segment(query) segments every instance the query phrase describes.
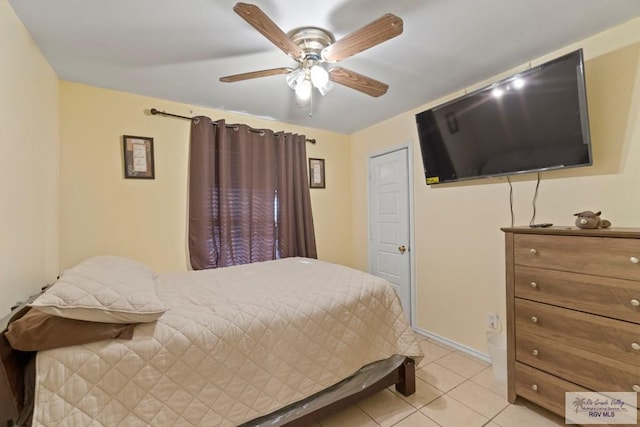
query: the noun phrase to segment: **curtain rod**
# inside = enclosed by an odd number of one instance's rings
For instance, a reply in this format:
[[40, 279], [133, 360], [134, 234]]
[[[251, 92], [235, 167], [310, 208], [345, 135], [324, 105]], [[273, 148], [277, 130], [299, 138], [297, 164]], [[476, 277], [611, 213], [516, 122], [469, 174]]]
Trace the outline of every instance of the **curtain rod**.
[[[160, 111], [155, 108], [152, 108], [149, 110], [152, 115], [159, 115], [166, 116], [183, 119], [188, 120], [192, 120], [195, 118], [193, 117], [184, 116], [166, 112]], [[256, 129], [249, 127], [250, 132], [263, 132], [262, 130]], [[315, 139], [308, 139], [307, 137], [306, 141], [311, 143], [313, 144], [317, 143]], [[226, 125], [229, 127], [234, 127], [231, 125]], [[211, 123], [215, 125], [215, 122]]]

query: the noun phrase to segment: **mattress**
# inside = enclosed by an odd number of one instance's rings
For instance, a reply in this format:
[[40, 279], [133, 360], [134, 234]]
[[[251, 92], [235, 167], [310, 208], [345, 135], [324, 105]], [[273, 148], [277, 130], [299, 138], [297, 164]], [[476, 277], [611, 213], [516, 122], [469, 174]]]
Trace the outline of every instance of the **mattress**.
[[112, 340], [39, 352], [36, 361], [35, 403], [33, 426], [75, 426], [198, 425], [233, 426], [257, 418], [318, 392], [348, 377], [367, 364], [399, 354], [419, 360], [422, 354], [392, 286], [381, 278], [347, 267], [304, 258], [286, 259], [211, 270], [161, 274], [155, 278], [158, 297], [171, 308], [155, 322], [137, 325], [132, 340]]

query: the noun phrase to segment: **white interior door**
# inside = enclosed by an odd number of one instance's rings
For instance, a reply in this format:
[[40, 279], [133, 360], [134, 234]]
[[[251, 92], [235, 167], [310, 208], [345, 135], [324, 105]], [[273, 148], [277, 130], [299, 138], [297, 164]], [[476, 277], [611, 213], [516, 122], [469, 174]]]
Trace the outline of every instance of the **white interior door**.
[[370, 272], [391, 282], [396, 288], [409, 322], [412, 318], [411, 289], [410, 225], [409, 204], [409, 157], [407, 148], [401, 149], [369, 158], [369, 264]]

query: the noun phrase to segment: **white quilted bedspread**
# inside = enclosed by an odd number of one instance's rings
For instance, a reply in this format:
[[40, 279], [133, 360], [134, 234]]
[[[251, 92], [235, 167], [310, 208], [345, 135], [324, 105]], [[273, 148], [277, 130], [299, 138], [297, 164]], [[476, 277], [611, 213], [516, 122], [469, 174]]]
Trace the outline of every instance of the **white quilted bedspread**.
[[37, 357], [37, 374], [34, 419], [34, 426], [172, 426], [176, 425], [225, 426], [237, 425], [304, 398], [344, 379], [366, 364], [398, 354], [420, 358], [421, 354], [393, 288], [382, 279], [347, 267], [301, 258], [287, 259], [205, 271], [162, 274], [156, 279], [159, 298], [172, 307], [157, 322], [137, 325], [133, 340], [115, 340], [40, 352]]

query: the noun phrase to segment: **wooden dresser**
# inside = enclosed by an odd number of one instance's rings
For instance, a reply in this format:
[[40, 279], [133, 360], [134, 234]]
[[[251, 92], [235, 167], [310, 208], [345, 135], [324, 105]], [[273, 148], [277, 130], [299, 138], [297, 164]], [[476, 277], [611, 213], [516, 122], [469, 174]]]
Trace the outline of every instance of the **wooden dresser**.
[[622, 228], [583, 230], [573, 227], [523, 228], [505, 228], [506, 260], [508, 400], [513, 403], [518, 395], [560, 415], [565, 416], [565, 392], [572, 391], [640, 391], [640, 229]]

